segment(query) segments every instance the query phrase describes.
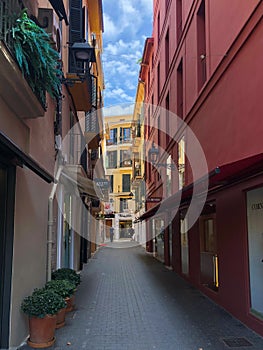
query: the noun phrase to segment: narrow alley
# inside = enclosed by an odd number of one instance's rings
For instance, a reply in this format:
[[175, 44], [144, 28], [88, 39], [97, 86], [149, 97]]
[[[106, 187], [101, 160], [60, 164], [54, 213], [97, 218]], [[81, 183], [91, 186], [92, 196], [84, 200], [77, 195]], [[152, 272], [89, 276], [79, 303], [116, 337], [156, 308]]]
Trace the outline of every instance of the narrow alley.
[[[57, 350], [69, 349], [74, 350], [86, 349], [99, 350], [148, 350], [152, 349], [163, 350], [204, 350], [242, 349], [263, 350], [263, 339], [254, 333], [179, 277], [150, 255], [141, 247], [136, 246], [134, 242], [113, 242], [101, 247], [93, 257], [88, 262], [81, 274], [82, 282], [78, 289], [76, 297], [76, 309], [67, 315], [66, 326], [56, 331], [56, 342], [52, 349]], [[22, 350], [31, 349], [25, 345]]]

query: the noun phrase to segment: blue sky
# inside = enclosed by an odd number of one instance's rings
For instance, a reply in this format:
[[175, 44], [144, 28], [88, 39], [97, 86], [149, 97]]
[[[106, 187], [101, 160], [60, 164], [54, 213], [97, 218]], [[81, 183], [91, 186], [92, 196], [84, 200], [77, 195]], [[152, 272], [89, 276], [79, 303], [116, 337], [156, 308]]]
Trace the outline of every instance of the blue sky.
[[152, 0], [103, 0], [104, 29], [103, 42], [104, 49], [103, 54], [103, 64], [105, 84], [104, 99], [104, 103], [105, 107], [134, 102], [137, 87], [139, 68], [138, 60], [142, 57], [145, 39], [152, 35]]

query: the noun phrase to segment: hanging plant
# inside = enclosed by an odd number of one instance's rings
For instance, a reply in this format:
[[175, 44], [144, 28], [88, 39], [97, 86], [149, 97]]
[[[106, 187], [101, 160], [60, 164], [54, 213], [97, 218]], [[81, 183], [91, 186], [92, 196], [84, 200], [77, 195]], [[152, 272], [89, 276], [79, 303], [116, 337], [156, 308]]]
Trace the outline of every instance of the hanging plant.
[[25, 10], [24, 10], [16, 21], [11, 30], [14, 52], [18, 64], [26, 80], [44, 108], [46, 108], [46, 91], [54, 98], [59, 97], [61, 88], [61, 80], [62, 72], [60, 68], [59, 58], [59, 54], [51, 47], [49, 35], [33, 21], [28, 16]]

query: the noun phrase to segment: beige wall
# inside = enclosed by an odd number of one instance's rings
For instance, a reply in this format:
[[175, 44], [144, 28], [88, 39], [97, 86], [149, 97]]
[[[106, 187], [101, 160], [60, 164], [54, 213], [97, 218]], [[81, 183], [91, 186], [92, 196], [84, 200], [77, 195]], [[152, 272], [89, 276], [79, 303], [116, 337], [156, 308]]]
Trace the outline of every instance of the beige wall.
[[10, 346], [18, 346], [27, 335], [28, 331], [26, 316], [20, 311], [20, 307], [22, 299], [33, 291], [34, 288], [41, 287], [45, 284], [46, 278], [47, 228], [48, 202], [48, 196], [52, 186], [45, 182], [31, 171], [27, 169], [17, 168], [16, 185], [16, 192], [15, 215], [13, 257], [13, 274], [12, 278], [11, 315], [10, 321], [11, 325], [10, 336]]

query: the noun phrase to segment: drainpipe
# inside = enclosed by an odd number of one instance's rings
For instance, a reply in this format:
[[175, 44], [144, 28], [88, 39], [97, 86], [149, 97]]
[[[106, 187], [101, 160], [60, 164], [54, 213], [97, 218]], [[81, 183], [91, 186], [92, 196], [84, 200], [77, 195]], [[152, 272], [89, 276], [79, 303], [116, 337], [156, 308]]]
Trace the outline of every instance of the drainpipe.
[[48, 227], [47, 248], [47, 281], [51, 281], [51, 273], [52, 253], [52, 243], [53, 245], [52, 237], [53, 223], [54, 225], [53, 216], [53, 202], [57, 187], [58, 183], [63, 167], [64, 166], [60, 165], [57, 171], [57, 172], [53, 186], [49, 197], [48, 206]]

